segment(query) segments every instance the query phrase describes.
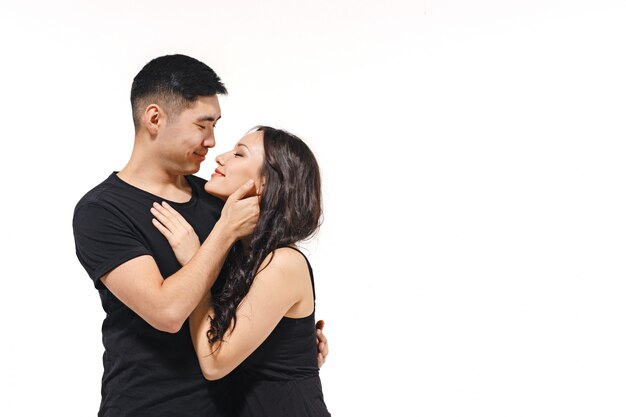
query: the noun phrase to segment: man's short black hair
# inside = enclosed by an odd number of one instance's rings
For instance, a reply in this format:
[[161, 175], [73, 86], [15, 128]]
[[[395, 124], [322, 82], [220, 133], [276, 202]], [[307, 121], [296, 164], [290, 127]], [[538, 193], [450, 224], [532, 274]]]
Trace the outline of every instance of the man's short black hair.
[[199, 96], [213, 96], [219, 94], [227, 94], [227, 90], [217, 75], [209, 66], [194, 58], [179, 54], [162, 56], [148, 62], [134, 78], [131, 90], [131, 103], [135, 128], [138, 128], [141, 116], [147, 105], [154, 103], [161, 105], [171, 117], [175, 117], [182, 110], [192, 105]]

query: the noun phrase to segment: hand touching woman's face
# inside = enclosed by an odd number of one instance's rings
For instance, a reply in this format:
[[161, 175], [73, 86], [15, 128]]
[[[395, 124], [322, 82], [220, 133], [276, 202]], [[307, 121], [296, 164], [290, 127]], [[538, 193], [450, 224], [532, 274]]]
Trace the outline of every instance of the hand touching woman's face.
[[232, 150], [217, 156], [216, 161], [218, 165], [205, 187], [206, 192], [219, 198], [225, 200], [237, 189], [250, 179], [254, 179], [257, 191], [262, 188], [261, 170], [264, 156], [263, 135], [263, 131], [255, 131], [247, 134], [238, 142]]

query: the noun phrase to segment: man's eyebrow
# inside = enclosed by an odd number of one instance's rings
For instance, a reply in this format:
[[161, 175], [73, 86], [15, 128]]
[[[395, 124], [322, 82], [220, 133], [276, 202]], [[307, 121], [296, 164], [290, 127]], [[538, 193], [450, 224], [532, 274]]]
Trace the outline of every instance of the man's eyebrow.
[[213, 116], [202, 116], [197, 119], [197, 121], [206, 121], [215, 122], [221, 118], [221, 114], [217, 119]]

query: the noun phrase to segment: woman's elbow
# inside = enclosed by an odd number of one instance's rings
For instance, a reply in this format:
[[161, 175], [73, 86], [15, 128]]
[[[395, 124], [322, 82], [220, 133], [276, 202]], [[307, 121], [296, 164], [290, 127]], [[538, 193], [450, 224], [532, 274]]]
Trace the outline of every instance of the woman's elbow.
[[226, 369], [217, 365], [214, 361], [207, 361], [207, 358], [198, 358], [200, 362], [200, 366], [204, 377], [206, 380], [213, 381], [220, 379], [226, 376], [232, 369]]
[[218, 380], [224, 377], [226, 375], [224, 374], [214, 370], [206, 371], [203, 370], [203, 375], [206, 380], [213, 381]]
[[227, 374], [225, 373], [220, 371], [220, 370], [212, 368], [208, 369], [206, 369], [203, 367], [202, 371], [203, 375], [206, 380], [213, 381], [218, 380], [222, 378]]

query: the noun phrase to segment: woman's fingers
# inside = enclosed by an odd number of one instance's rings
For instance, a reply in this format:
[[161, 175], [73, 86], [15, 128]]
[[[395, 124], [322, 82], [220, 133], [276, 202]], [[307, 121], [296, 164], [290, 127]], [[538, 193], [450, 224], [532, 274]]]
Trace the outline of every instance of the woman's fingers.
[[153, 225], [163, 234], [165, 238], [169, 240], [172, 235], [172, 234], [160, 221], [153, 217], [152, 221]]
[[164, 207], [157, 203], [153, 203], [153, 207], [150, 210], [157, 220], [171, 232], [174, 233], [176, 230], [177, 224], [174, 223], [171, 218], [171, 215]]
[[[166, 202], [160, 204], [155, 202], [150, 212], [155, 216], [155, 222], [153, 222], [158, 229], [166, 238], [175, 251], [181, 250], [185, 253], [179, 258], [184, 260], [191, 257], [197, 251], [199, 244], [199, 240], [197, 235], [191, 225], [173, 208]], [[186, 252], [187, 248], [190, 252], [190, 255]]]
[[185, 219], [185, 218], [166, 202], [164, 201], [162, 204], [163, 208], [165, 208], [168, 213], [168, 215], [172, 221], [176, 221], [181, 226], [185, 229], [187, 229], [191, 228], [191, 226]]

